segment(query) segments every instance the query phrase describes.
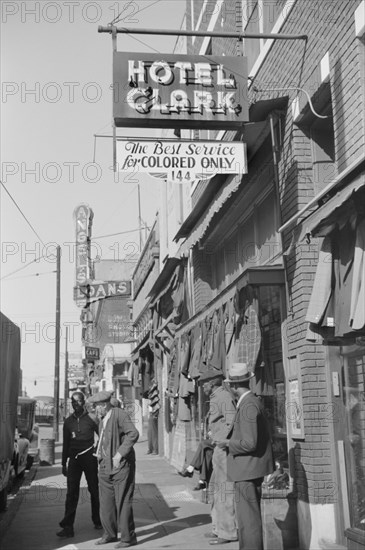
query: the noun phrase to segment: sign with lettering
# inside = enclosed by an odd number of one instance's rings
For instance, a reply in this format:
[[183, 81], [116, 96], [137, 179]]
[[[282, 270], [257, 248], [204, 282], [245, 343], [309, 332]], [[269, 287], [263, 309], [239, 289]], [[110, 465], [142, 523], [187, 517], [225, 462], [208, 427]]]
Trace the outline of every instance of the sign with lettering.
[[199, 179], [208, 179], [217, 174], [240, 174], [247, 173], [246, 143], [240, 142], [218, 142], [212, 141], [202, 142], [183, 141], [177, 142], [156, 140], [156, 141], [127, 140], [117, 142], [117, 161], [119, 171], [134, 172], [146, 172], [153, 176], [162, 177], [173, 182], [187, 182]]
[[113, 60], [113, 113], [115, 125], [119, 127], [198, 128], [222, 129], [237, 128], [249, 120], [248, 113], [247, 82], [247, 61], [245, 57], [212, 56], [193, 56], [183, 55], [115, 52]]
[[126, 296], [131, 294], [131, 281], [107, 281], [100, 283], [92, 283], [85, 285], [81, 285], [74, 288], [74, 298], [77, 302], [77, 300], [88, 299], [88, 301], [92, 301], [113, 296]]
[[100, 358], [100, 350], [99, 348], [86, 346], [85, 349], [85, 359], [87, 360], [92, 359], [99, 360]]
[[[85, 284], [91, 277], [91, 267], [90, 246], [91, 232], [93, 216], [93, 212], [89, 206], [85, 204], [80, 204], [74, 211], [74, 216], [76, 228], [75, 266], [76, 265], [75, 275], [76, 279], [76, 287]], [[85, 307], [87, 299], [86, 296], [75, 297], [76, 306], [80, 307]]]

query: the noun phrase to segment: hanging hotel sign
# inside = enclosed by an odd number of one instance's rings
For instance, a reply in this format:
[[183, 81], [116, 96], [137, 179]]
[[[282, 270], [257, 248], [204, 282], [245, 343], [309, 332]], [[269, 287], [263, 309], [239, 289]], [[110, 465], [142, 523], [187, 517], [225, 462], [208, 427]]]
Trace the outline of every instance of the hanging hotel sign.
[[92, 283], [78, 286], [74, 287], [74, 297], [75, 301], [84, 299], [86, 297], [88, 301], [92, 301], [109, 297], [114, 296], [129, 296], [131, 293], [131, 281], [109, 281], [105, 282], [97, 283]]
[[246, 144], [242, 142], [220, 142], [216, 141], [204, 142], [181, 141], [177, 142], [156, 140], [155, 141], [127, 140], [117, 142], [117, 165], [119, 171], [148, 173], [153, 176], [163, 178], [173, 182], [186, 182], [201, 179], [208, 179], [217, 174], [240, 174], [247, 173], [247, 167]]
[[169, 55], [159, 54], [114, 52], [113, 65], [113, 111], [115, 126], [120, 127], [138, 127], [219, 129], [239, 127], [248, 120], [247, 77], [247, 61], [245, 57]]
[[[74, 211], [74, 217], [76, 228], [75, 265], [76, 263], [75, 275], [76, 281], [76, 287], [84, 285], [91, 277], [91, 259], [90, 246], [91, 232], [93, 216], [93, 212], [89, 206], [85, 204], [80, 204]], [[75, 302], [78, 307], [85, 307], [87, 300], [86, 295], [78, 298], [75, 297]]]

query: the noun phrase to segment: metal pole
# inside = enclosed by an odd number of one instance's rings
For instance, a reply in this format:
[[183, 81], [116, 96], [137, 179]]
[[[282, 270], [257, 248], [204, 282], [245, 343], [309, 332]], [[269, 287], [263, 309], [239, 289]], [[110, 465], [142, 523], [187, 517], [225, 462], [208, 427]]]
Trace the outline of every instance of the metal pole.
[[138, 209], [139, 229], [139, 238], [140, 254], [142, 251], [142, 229], [141, 210], [140, 191], [140, 185], [138, 182], [137, 186], [138, 192]]
[[57, 249], [57, 271], [56, 294], [56, 306], [55, 349], [55, 357], [54, 380], [54, 407], [53, 430], [53, 436], [56, 442], [59, 440], [59, 385], [60, 351], [60, 275], [61, 253], [61, 248], [58, 244]]
[[[117, 161], [116, 140], [116, 128], [114, 120], [114, 99], [113, 97], [112, 108], [112, 116], [113, 146], [113, 168], [114, 174], [117, 170]], [[112, 34], [112, 43], [113, 57], [115, 56], [114, 55], [117, 51], [117, 40], [116, 27], [113, 27]], [[117, 93], [116, 92], [113, 87], [113, 94]]]
[[295, 40], [300, 39], [307, 40], [308, 36], [304, 34], [298, 35], [290, 34], [260, 33], [250, 34], [252, 33], [230, 32], [220, 32], [198, 31], [176, 30], [154, 29], [143, 29], [108, 26], [98, 26], [98, 33], [113, 33], [136, 34], [158, 35], [179, 36], [193, 36], [225, 38], [232, 38], [242, 40], [247, 38], [260, 39], [268, 39]]
[[68, 326], [66, 326], [65, 347], [65, 372], [64, 377], [65, 375], [64, 386], [64, 417], [67, 418], [67, 413], [68, 413], [67, 409], [69, 393], [68, 372]]

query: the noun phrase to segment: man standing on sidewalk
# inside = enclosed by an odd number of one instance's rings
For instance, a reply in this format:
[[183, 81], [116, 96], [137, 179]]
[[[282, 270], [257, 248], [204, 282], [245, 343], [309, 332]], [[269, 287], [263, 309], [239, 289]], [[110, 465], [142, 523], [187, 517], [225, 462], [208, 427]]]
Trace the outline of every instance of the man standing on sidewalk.
[[199, 380], [205, 394], [210, 397], [210, 402], [208, 416], [208, 434], [215, 446], [212, 459], [213, 471], [210, 481], [212, 500], [212, 529], [210, 545], [222, 545], [237, 540], [237, 531], [235, 518], [234, 497], [234, 485], [227, 480], [227, 450], [219, 447], [219, 443], [226, 440], [235, 415], [235, 405], [231, 394], [222, 385], [223, 373], [214, 368], [210, 368], [201, 375]]
[[98, 432], [98, 425], [92, 418], [85, 409], [85, 398], [82, 392], [76, 391], [72, 396], [71, 401], [74, 412], [65, 420], [63, 428], [62, 473], [67, 479], [67, 491], [64, 517], [60, 523], [62, 530], [56, 533], [58, 537], [68, 538], [74, 536], [74, 524], [80, 489], [80, 483], [83, 472], [85, 475], [91, 499], [92, 520], [96, 529], [102, 529], [99, 513], [98, 479], [97, 460], [93, 454], [94, 450], [94, 434]]
[[231, 393], [237, 398], [237, 409], [232, 428], [226, 440], [219, 443], [220, 448], [229, 451], [228, 460], [228, 478], [234, 482], [236, 503], [236, 515], [238, 527], [239, 548], [243, 550], [263, 550], [263, 543], [262, 522], [260, 505], [261, 499], [261, 488], [264, 477], [274, 471], [274, 464], [268, 424], [264, 414], [263, 404], [259, 398], [250, 391], [249, 383], [254, 374], [248, 370], [247, 363], [236, 363], [231, 366], [226, 382], [230, 384]]
[[121, 533], [121, 540], [114, 548], [125, 548], [137, 544], [132, 503], [135, 485], [135, 452], [133, 447], [139, 437], [139, 433], [125, 410], [111, 406], [111, 392], [101, 391], [89, 398], [89, 402], [96, 405], [96, 413], [100, 420], [100, 436], [97, 451], [99, 466], [99, 490], [101, 509], [101, 522], [104, 529], [103, 537], [94, 544], [99, 545], [117, 541], [118, 529]]

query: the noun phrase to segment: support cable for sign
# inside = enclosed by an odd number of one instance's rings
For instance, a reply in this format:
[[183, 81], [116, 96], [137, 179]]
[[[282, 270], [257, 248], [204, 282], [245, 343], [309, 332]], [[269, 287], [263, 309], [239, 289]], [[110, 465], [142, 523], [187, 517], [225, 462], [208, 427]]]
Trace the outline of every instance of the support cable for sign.
[[116, 27], [112, 26], [98, 26], [98, 33], [107, 33], [111, 34], [115, 33], [130, 34], [165, 35], [170, 36], [192, 36], [224, 38], [232, 38], [240, 40], [247, 39], [267, 39], [290, 40], [296, 40], [300, 39], [305, 40], [309, 39], [307, 34], [291, 34], [269, 33], [256, 33], [234, 32], [220, 32], [198, 31], [188, 31], [183, 29], [177, 30], [156, 29]]
[[272, 92], [279, 91], [295, 91], [300, 92], [305, 94], [307, 98], [309, 106], [314, 116], [318, 118], [325, 119], [330, 118], [330, 115], [321, 115], [315, 111], [312, 102], [310, 95], [305, 89], [299, 87], [295, 87], [273, 88], [260, 88], [255, 86], [252, 88], [254, 92], [258, 93], [263, 92], [274, 91]]

